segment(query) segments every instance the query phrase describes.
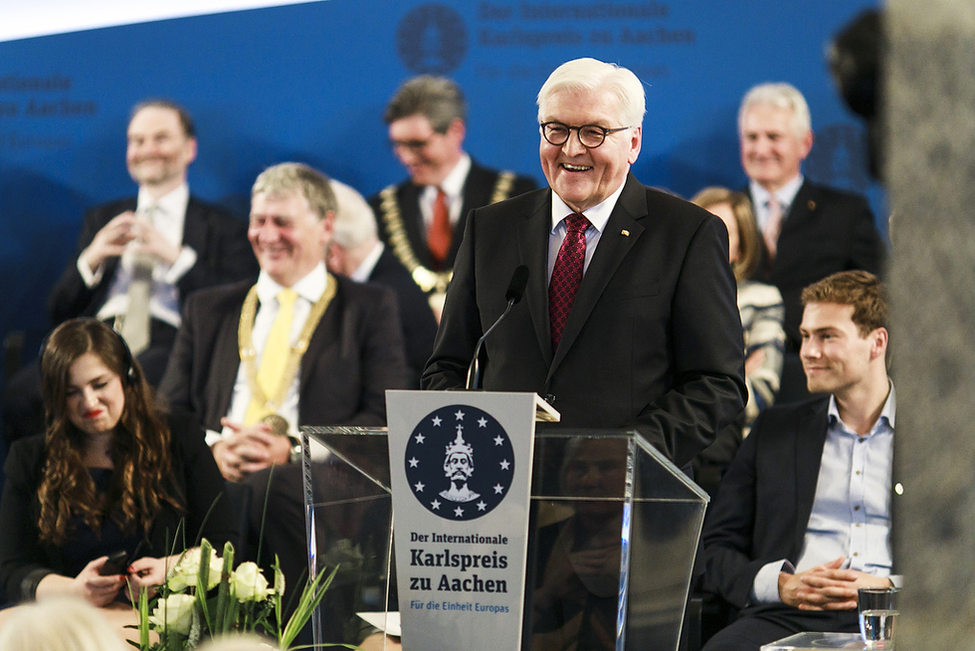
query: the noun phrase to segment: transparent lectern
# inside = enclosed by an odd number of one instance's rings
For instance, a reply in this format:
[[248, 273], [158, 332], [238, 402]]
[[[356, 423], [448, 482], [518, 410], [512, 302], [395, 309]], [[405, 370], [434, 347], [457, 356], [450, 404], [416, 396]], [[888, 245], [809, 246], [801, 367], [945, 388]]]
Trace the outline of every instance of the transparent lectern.
[[[559, 649], [673, 651], [677, 650], [708, 496], [635, 431], [550, 429], [539, 424], [535, 439], [522, 650]], [[395, 572], [392, 568], [392, 513], [387, 436], [384, 428], [308, 427], [302, 428], [304, 489], [310, 572], [329, 572], [338, 564], [336, 580], [313, 621], [315, 644], [361, 641], [366, 625], [355, 613], [396, 610]], [[317, 440], [332, 453], [327, 462], [310, 461], [309, 440]]]

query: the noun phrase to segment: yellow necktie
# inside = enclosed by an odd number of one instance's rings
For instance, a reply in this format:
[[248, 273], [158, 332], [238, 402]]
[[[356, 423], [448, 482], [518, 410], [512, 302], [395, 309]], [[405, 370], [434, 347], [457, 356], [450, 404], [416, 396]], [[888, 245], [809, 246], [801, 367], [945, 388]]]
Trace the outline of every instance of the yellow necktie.
[[[294, 313], [294, 305], [298, 295], [293, 289], [285, 288], [277, 296], [278, 310], [270, 331], [266, 340], [257, 375], [258, 383], [266, 398], [270, 400], [276, 396], [290, 356], [290, 347], [291, 329]], [[253, 395], [243, 422], [246, 426], [260, 421], [263, 417], [275, 412], [280, 405], [270, 405]]]

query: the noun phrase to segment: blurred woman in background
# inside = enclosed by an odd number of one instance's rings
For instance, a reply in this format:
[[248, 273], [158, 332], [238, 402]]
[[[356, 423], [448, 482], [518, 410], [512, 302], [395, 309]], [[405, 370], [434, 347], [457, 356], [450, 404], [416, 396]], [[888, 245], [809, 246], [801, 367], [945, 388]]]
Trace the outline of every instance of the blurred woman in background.
[[760, 411], [773, 404], [780, 385], [785, 337], [783, 326], [784, 318], [784, 303], [777, 287], [749, 279], [759, 265], [761, 249], [759, 235], [748, 197], [744, 194], [721, 187], [707, 187], [691, 198], [691, 202], [706, 209], [724, 221], [729, 235], [729, 259], [738, 284], [738, 301], [744, 337], [745, 370], [748, 398], [745, 410], [736, 425], [720, 433], [714, 444], [695, 460], [696, 479], [706, 488], [705, 482], [715, 485], [724, 469], [734, 457], [738, 447]]

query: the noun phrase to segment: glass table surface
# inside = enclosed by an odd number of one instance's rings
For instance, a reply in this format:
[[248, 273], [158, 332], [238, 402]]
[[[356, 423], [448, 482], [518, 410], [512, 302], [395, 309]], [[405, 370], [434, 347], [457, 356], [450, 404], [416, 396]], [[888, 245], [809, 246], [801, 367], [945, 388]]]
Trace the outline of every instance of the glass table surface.
[[762, 646], [760, 651], [813, 651], [823, 649], [865, 650], [866, 646], [858, 633], [806, 632], [802, 632]]

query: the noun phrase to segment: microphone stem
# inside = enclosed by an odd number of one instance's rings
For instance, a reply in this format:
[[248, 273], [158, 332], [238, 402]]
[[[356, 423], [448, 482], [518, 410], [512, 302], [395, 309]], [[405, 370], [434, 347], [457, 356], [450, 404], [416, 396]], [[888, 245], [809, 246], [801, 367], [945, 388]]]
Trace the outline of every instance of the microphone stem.
[[512, 298], [508, 300], [505, 310], [489, 329], [481, 336], [476, 345], [474, 355], [468, 370], [467, 379], [467, 390], [474, 390], [479, 388], [480, 380], [480, 373], [479, 356], [484, 342], [487, 337], [500, 323], [507, 315], [515, 303], [515, 299]]

